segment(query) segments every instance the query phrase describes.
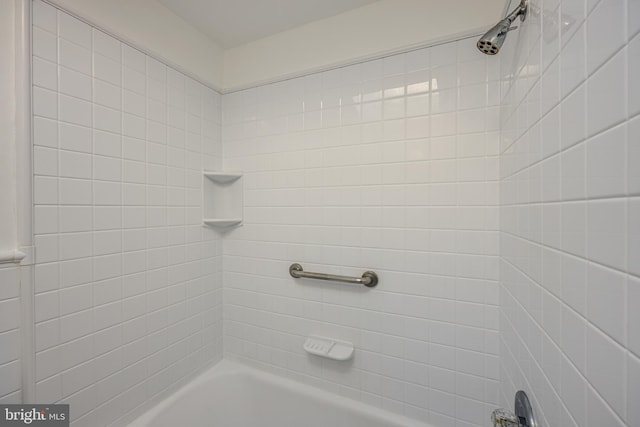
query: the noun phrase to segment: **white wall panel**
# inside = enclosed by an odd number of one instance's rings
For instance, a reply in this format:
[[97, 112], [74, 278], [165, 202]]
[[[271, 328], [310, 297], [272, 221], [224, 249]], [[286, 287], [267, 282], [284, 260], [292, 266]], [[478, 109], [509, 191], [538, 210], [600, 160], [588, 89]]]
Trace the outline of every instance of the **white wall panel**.
[[[189, 210], [200, 212], [200, 197], [185, 197], [189, 194], [200, 194], [201, 180], [186, 180], [185, 176], [200, 176], [201, 170], [221, 167], [220, 119], [220, 95], [152, 58], [45, 3], [34, 1], [34, 95], [34, 139], [36, 264], [35, 271], [36, 360], [37, 402], [71, 403], [74, 425], [105, 425], [127, 414], [159, 393], [222, 357], [222, 307], [221, 240], [219, 234], [202, 226], [199, 215], [188, 215]], [[159, 95], [167, 92], [190, 101], [177, 104]], [[9, 355], [0, 360], [1, 367], [12, 367]], [[187, 131], [195, 142], [186, 145]]]
[[[225, 355], [236, 358], [356, 399], [438, 425], [485, 425], [498, 399], [498, 97], [489, 90], [498, 90], [498, 69], [475, 49], [475, 39], [464, 40], [263, 86], [223, 96], [223, 141], [225, 169], [245, 172], [245, 218], [243, 226], [226, 234], [224, 247], [225, 309]], [[287, 269], [292, 262], [300, 262], [306, 270], [357, 276], [370, 269], [381, 275], [376, 289], [291, 279]], [[311, 333], [355, 342], [356, 352], [352, 363], [333, 362], [306, 355], [301, 345]]]
[[528, 391], [542, 426], [635, 426], [639, 356], [634, 344], [639, 337], [634, 316], [638, 285], [637, 270], [637, 176], [630, 172], [637, 169], [637, 158], [632, 157], [639, 140], [633, 130], [638, 112], [633, 109], [634, 89], [632, 69], [637, 57], [633, 50], [638, 38], [628, 18], [637, 7], [637, 1], [604, 1], [565, 0], [550, 4], [532, 1], [532, 7], [541, 9], [541, 14], [533, 14], [517, 33], [511, 33], [502, 52], [501, 201], [501, 300], [500, 304], [502, 405], [511, 406], [516, 389]]

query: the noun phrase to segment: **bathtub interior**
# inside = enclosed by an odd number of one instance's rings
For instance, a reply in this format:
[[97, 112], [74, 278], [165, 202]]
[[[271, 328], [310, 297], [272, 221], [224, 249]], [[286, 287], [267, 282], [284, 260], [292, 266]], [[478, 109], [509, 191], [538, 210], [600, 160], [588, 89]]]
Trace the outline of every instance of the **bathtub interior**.
[[271, 427], [294, 426], [317, 427], [335, 426], [354, 427], [431, 427], [426, 424], [382, 410], [378, 408], [288, 379], [271, 374], [225, 359], [181, 389], [158, 404], [131, 424], [130, 427], [172, 427], [184, 425], [191, 427]]

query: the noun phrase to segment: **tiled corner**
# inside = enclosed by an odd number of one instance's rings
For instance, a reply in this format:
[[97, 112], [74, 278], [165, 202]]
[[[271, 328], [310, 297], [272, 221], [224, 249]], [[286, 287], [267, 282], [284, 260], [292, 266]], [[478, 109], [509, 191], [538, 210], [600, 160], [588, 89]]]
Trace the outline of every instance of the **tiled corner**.
[[[36, 335], [37, 396], [40, 401], [72, 403], [74, 425], [99, 418], [103, 426], [122, 416], [181, 378], [222, 357], [221, 300], [222, 296], [221, 243], [219, 234], [200, 226], [200, 180], [185, 177], [200, 177], [201, 170], [220, 168], [220, 95], [171, 69], [172, 80], [166, 79], [168, 67], [135, 49], [42, 1], [34, 1], [34, 148]], [[165, 93], [184, 93], [188, 87], [188, 102], [174, 103]], [[189, 355], [154, 343], [164, 342], [191, 348]], [[10, 353], [0, 360], [0, 369], [13, 369]], [[0, 395], [10, 394], [13, 381], [6, 380]], [[12, 331], [1, 331], [0, 339], [12, 340]], [[126, 406], [119, 396], [137, 394]]]
[[[629, 384], [636, 372], [631, 370], [637, 354], [637, 320], [631, 304], [637, 294], [636, 208], [635, 149], [637, 113], [634, 109], [632, 73], [637, 61], [633, 54], [635, 30], [627, 14], [637, 9], [634, 1], [608, 1], [562, 0], [560, 9], [564, 24], [560, 29], [543, 25], [539, 38], [546, 41], [560, 34], [562, 47], [558, 57], [561, 64], [559, 76], [550, 74], [551, 68], [527, 74], [528, 67], [537, 65], [539, 52], [525, 52], [510, 70], [503, 70], [503, 99], [501, 168], [503, 175], [501, 182], [501, 233], [508, 244], [501, 247], [501, 289], [506, 298], [501, 300], [501, 348], [513, 349], [516, 359], [503, 353], [502, 404], [508, 406], [516, 389], [525, 389], [531, 396], [541, 425], [631, 426], [635, 387]], [[557, 156], [560, 160], [559, 174], [548, 182], [562, 190], [560, 199], [553, 191], [518, 193], [511, 190], [520, 180], [538, 178], [540, 166], [535, 156], [539, 123], [544, 124], [554, 112], [552, 105], [541, 100], [535, 90], [520, 90], [523, 86], [535, 88], [539, 81], [551, 83], [560, 78], [561, 150], [543, 161], [542, 175], [554, 171], [543, 166]], [[561, 294], [557, 304], [532, 304], [532, 297], [557, 287], [557, 275], [546, 274], [544, 256], [541, 263], [537, 254], [549, 251], [558, 262]], [[554, 339], [560, 347], [553, 356], [563, 361], [553, 369], [544, 369], [550, 363], [532, 336]], [[541, 242], [531, 231], [532, 220], [540, 215], [542, 211], [543, 237]], [[513, 43], [502, 53], [509, 57], [522, 53], [524, 43]], [[555, 322], [544, 322], [545, 318], [555, 318], [563, 324], [559, 335]], [[511, 280], [521, 274], [529, 290], [524, 294], [521, 280]], [[547, 12], [547, 3], [533, 2], [533, 6]], [[553, 317], [559, 304], [562, 315]], [[556, 233], [560, 235], [561, 245], [556, 245]], [[549, 226], [545, 239], [544, 224]]]

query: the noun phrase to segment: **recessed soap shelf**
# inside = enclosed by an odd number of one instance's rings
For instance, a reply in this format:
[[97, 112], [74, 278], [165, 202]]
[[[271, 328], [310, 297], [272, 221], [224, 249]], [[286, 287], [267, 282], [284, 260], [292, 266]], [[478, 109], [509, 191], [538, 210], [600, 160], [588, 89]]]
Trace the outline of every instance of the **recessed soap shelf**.
[[243, 177], [241, 172], [205, 171], [203, 173], [203, 223], [209, 226], [222, 230], [228, 230], [241, 224], [243, 219]]
[[304, 350], [311, 354], [336, 360], [348, 360], [352, 358], [354, 351], [354, 347], [353, 343], [337, 340], [330, 338], [315, 336], [308, 337], [303, 346]]

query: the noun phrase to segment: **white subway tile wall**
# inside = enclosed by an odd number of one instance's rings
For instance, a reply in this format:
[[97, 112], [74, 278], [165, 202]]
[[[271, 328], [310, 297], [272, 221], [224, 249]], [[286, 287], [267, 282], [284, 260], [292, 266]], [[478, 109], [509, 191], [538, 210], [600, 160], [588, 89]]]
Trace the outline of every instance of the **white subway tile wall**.
[[[16, 404], [21, 403], [22, 396], [21, 391], [22, 386], [20, 357], [21, 351], [20, 321], [21, 317], [20, 298], [20, 283], [21, 273], [20, 268], [12, 264], [0, 265], [0, 404]], [[22, 267], [22, 274], [29, 274], [29, 267]]]
[[532, 13], [520, 31], [511, 33], [501, 54], [502, 78], [500, 213], [500, 262], [501, 404], [511, 407], [516, 389], [528, 391], [542, 427], [563, 426], [590, 427], [638, 425], [640, 391], [640, 320], [637, 314], [640, 303], [640, 248], [640, 178], [637, 171], [640, 151], [639, 84], [640, 35], [637, 23], [639, 4], [638, 0], [567, 0], [546, 2], [531, 0]]
[[[222, 250], [220, 234], [201, 225], [202, 169], [221, 168], [220, 95], [165, 65], [41, 1], [34, 1], [33, 84], [34, 107], [35, 289], [37, 402], [70, 402], [73, 426], [102, 426], [117, 419], [183, 379], [222, 357]], [[15, 319], [15, 326], [0, 319], [0, 398], [19, 389], [17, 331], [17, 284], [10, 280], [17, 270], [1, 269], [0, 315]]]
[[[640, 174], [640, 83], [640, 29], [638, 0], [532, 0], [534, 11], [519, 31], [511, 33], [499, 57], [483, 56], [469, 39], [220, 96], [184, 75], [43, 2], [35, 0], [33, 22], [34, 177], [37, 401], [72, 403], [73, 427], [108, 425], [222, 356], [223, 334], [226, 356], [439, 426], [484, 426], [496, 405], [511, 407], [516, 389], [527, 389], [543, 426], [632, 426], [640, 414], [640, 327]], [[202, 169], [220, 169], [245, 171], [244, 225], [222, 236], [202, 226]], [[0, 275], [0, 403], [20, 402], [18, 268], [2, 267]], [[354, 341], [356, 356], [348, 365], [305, 355], [302, 344], [309, 333]], [[301, 262], [306, 270], [358, 276], [369, 268], [380, 275], [380, 286], [370, 289], [289, 278], [290, 263]]]
[[[222, 136], [225, 169], [245, 172], [244, 224], [224, 237], [224, 325], [225, 355], [381, 407], [441, 426], [485, 426], [498, 400], [498, 317], [499, 69], [475, 48], [474, 38], [224, 95]], [[308, 334], [325, 335], [356, 343], [355, 359], [348, 364], [323, 360], [306, 354], [301, 347]], [[299, 261], [305, 270], [359, 276], [366, 270], [377, 271], [381, 283], [374, 289], [289, 278], [288, 266]]]

